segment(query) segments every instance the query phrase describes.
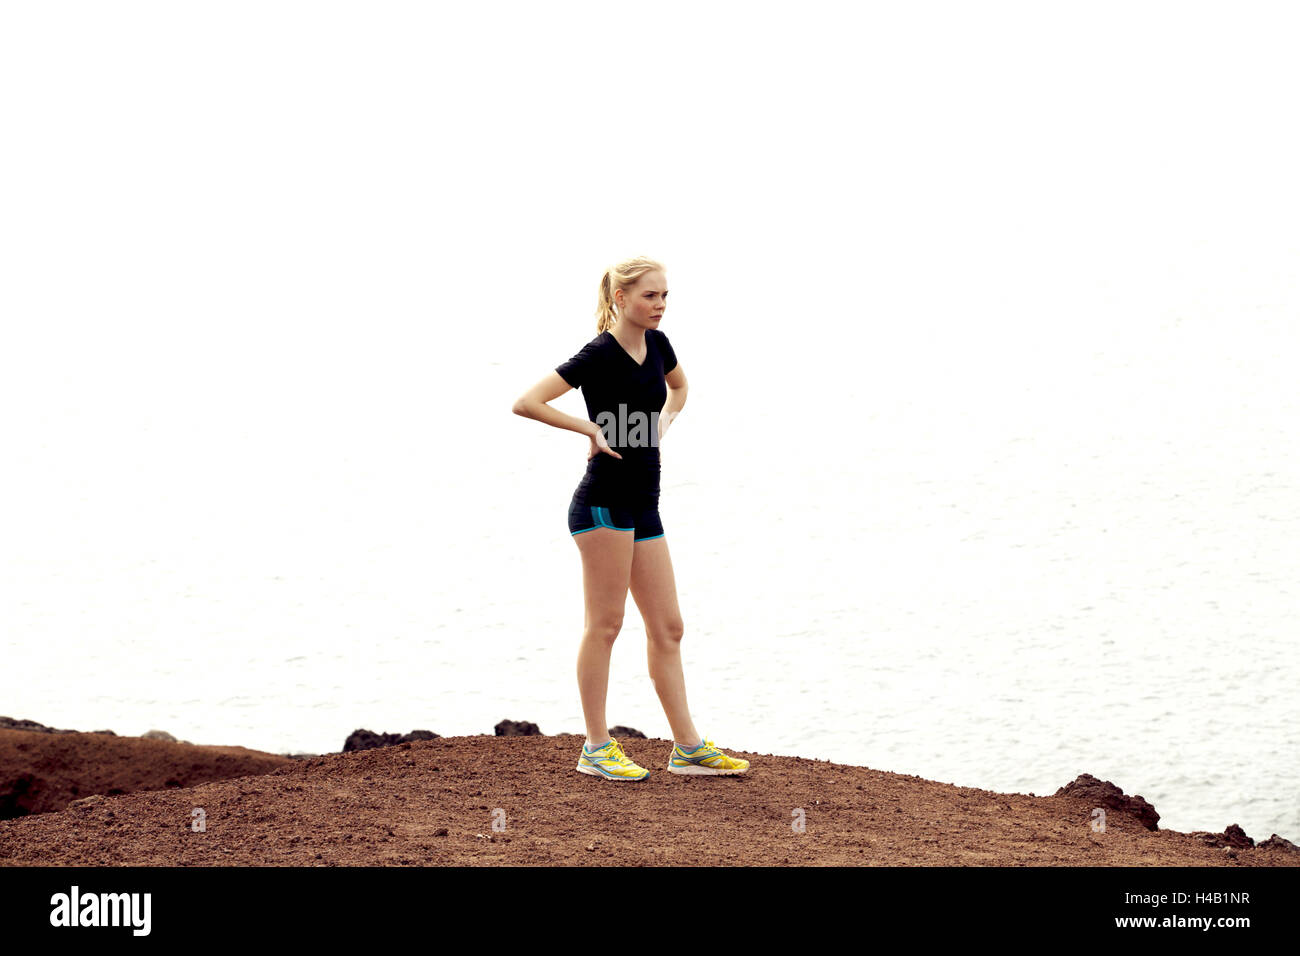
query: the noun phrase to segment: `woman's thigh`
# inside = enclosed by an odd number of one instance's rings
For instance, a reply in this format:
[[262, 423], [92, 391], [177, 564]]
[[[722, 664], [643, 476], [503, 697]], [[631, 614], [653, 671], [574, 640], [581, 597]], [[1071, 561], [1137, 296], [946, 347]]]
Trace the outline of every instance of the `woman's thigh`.
[[629, 584], [632, 595], [645, 622], [648, 639], [660, 638], [679, 639], [683, 631], [683, 623], [679, 607], [674, 574], [666, 539], [662, 536], [634, 543]]
[[583, 567], [585, 625], [589, 629], [618, 630], [623, 620], [633, 558], [633, 531], [598, 527], [572, 536], [580, 551]]

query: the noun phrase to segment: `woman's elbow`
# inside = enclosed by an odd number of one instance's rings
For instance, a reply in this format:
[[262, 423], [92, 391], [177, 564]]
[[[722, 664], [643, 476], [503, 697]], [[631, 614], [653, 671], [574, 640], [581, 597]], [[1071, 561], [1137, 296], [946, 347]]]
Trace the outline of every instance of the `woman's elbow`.
[[530, 403], [526, 397], [519, 397], [513, 404], [511, 409], [513, 414], [531, 418]]

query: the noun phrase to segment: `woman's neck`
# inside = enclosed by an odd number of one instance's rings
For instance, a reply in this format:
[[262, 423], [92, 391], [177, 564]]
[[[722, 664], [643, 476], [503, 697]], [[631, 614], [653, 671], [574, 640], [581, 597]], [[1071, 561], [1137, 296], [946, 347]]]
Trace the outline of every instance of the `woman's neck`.
[[644, 347], [646, 329], [621, 322], [607, 329], [628, 352], [638, 351]]

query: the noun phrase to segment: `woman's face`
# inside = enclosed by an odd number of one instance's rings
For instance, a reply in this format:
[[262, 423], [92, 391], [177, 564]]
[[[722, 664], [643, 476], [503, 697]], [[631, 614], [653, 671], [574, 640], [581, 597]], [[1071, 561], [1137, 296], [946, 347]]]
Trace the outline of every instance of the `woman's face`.
[[658, 328], [662, 316], [666, 308], [666, 300], [668, 292], [664, 272], [652, 271], [644, 274], [633, 287], [618, 292], [615, 297], [619, 302], [619, 318], [641, 328], [653, 329]]

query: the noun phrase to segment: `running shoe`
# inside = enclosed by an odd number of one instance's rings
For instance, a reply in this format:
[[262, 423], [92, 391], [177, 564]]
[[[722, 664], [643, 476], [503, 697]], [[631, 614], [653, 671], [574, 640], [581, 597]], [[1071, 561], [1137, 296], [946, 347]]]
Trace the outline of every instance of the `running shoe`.
[[584, 746], [576, 769], [580, 772], [618, 781], [637, 781], [647, 779], [649, 771], [637, 765], [626, 756], [616, 740], [611, 739], [607, 744], [593, 751]]
[[672, 773], [687, 775], [733, 775], [745, 773], [749, 766], [749, 760], [734, 758], [715, 748], [711, 740], [706, 739], [701, 746], [693, 750], [688, 750], [676, 743], [667, 768]]

